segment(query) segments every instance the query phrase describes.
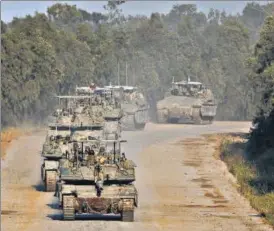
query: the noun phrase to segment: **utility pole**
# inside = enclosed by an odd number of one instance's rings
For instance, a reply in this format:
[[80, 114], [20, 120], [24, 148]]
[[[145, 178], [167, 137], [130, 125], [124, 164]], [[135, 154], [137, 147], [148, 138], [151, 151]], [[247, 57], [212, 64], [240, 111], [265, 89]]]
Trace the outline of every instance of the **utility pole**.
[[126, 87], [128, 85], [128, 81], [127, 70], [127, 61], [126, 63]]

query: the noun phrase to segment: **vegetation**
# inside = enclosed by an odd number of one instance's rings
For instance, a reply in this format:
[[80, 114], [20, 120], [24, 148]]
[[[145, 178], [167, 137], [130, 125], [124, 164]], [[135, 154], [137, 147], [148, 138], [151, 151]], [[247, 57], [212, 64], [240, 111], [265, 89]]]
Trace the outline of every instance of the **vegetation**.
[[260, 33], [260, 37], [254, 48], [254, 55], [247, 60], [250, 71], [248, 76], [253, 90], [256, 94], [254, 94], [260, 101], [258, 112], [253, 121], [254, 127], [245, 138], [241, 135], [235, 134], [223, 136], [220, 143], [221, 155], [222, 160], [226, 163], [230, 171], [237, 179], [239, 186], [239, 190], [250, 202], [253, 207], [258, 210], [267, 221], [274, 226], [274, 163], [274, 61], [274, 16], [268, 16], [265, 20]]
[[[256, 209], [265, 220], [274, 227], [274, 191], [273, 193], [274, 186], [273, 173], [274, 173], [272, 165], [263, 163], [264, 156], [261, 160], [253, 161], [248, 160], [248, 155], [245, 151], [247, 143], [246, 140], [246, 134], [224, 134], [222, 135], [210, 135], [208, 138], [212, 141], [217, 141], [217, 147], [218, 155], [227, 165], [230, 172], [236, 177], [238, 186], [238, 190], [249, 200], [252, 207]], [[269, 171], [272, 166], [272, 172]], [[265, 169], [269, 169], [266, 173]]]
[[253, 122], [256, 127], [250, 134], [250, 140], [248, 150], [250, 153], [250, 159], [256, 159], [261, 157], [261, 153], [268, 152], [272, 149], [272, 155], [269, 156], [269, 159], [265, 159], [266, 163], [271, 160], [274, 164], [274, 99], [274, 17], [272, 16], [266, 18], [263, 28], [262, 27], [260, 38], [257, 44], [256, 44], [254, 57], [250, 58], [250, 64], [252, 67], [253, 72], [250, 75], [253, 80], [254, 84], [254, 89], [262, 93], [261, 103], [257, 115], [254, 119]]
[[[129, 84], [134, 84], [143, 89], [149, 98], [152, 108], [156, 101], [163, 97], [163, 92], [168, 88], [173, 77], [177, 80], [185, 79], [189, 76], [194, 80], [199, 80], [211, 87], [219, 102], [218, 119], [233, 120], [244, 120], [253, 118], [260, 96], [251, 86], [263, 76], [271, 75], [272, 70], [265, 60], [268, 56], [267, 49], [269, 49], [267, 34], [271, 23], [271, 18], [267, 21], [256, 49], [257, 53], [246, 62], [247, 58], [251, 56], [253, 44], [259, 39], [260, 28], [274, 3], [263, 6], [255, 3], [248, 3], [241, 14], [234, 16], [212, 9], [208, 15], [198, 11], [194, 4], [187, 4], [175, 5], [169, 13], [165, 14], [153, 13], [150, 17], [140, 16], [123, 16], [118, 6], [125, 1], [111, 1], [105, 7], [107, 14], [103, 14], [95, 12], [90, 13], [70, 5], [58, 3], [48, 8], [47, 15], [38, 13], [34, 16], [27, 16], [23, 18], [15, 18], [8, 25], [1, 21], [1, 47], [2, 55], [1, 59], [2, 77], [2, 126], [13, 126], [28, 121], [41, 122], [50, 113], [55, 102], [53, 95], [73, 93], [75, 85], [86, 85], [92, 82], [99, 84], [117, 83], [119, 66], [120, 83], [125, 84], [126, 63], [128, 67]], [[258, 74], [250, 81], [248, 74], [252, 65], [263, 65], [258, 70]]]

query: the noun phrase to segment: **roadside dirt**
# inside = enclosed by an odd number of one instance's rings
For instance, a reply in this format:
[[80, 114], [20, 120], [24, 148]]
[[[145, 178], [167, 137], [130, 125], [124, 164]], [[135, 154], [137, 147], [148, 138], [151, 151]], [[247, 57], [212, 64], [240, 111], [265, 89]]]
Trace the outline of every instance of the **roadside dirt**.
[[10, 145], [12, 141], [13, 140], [24, 134], [24, 132], [19, 129], [14, 128], [10, 128], [10, 129], [1, 132], [1, 159], [4, 159], [6, 155], [7, 150]]
[[66, 222], [61, 220], [61, 215], [57, 207], [52, 193], [42, 192], [39, 186], [40, 176], [40, 157], [39, 152], [44, 139], [45, 133], [37, 133], [27, 137], [21, 137], [13, 143], [8, 154], [9, 166], [2, 171], [2, 212], [1, 216], [2, 222], [2, 230], [18, 230], [22, 231], [29, 230], [48, 230], [52, 231], [63, 230], [102, 230], [106, 231], [125, 230], [147, 230], [222, 231], [238, 230], [243, 231], [258, 231], [273, 230], [262, 223], [261, 219], [244, 198], [239, 195], [224, 164], [214, 157], [214, 146], [201, 137], [201, 134], [210, 133], [248, 130], [249, 123], [218, 122], [210, 126], [177, 125], [150, 125], [144, 132], [126, 133], [128, 143], [126, 149], [130, 156], [138, 165], [136, 186], [139, 192], [139, 199], [140, 205], [136, 210], [134, 223], [124, 223], [119, 221], [95, 220], [78, 220], [74, 222]]

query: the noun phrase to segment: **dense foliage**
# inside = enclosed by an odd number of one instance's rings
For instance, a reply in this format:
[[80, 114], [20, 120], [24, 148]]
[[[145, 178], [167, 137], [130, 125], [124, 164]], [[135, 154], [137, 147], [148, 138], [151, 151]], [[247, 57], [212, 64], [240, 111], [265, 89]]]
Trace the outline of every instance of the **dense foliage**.
[[[258, 39], [260, 29], [273, 3], [264, 6], [254, 3], [248, 3], [241, 15], [232, 16], [213, 9], [206, 15], [202, 12], [198, 12], [196, 6], [192, 4], [175, 5], [168, 14], [153, 13], [150, 17], [140, 16], [123, 17], [118, 7], [123, 1], [118, 2], [109, 2], [105, 8], [108, 13], [104, 15], [96, 12], [90, 13], [70, 5], [62, 4], [56, 4], [48, 8], [47, 15], [38, 13], [34, 16], [27, 16], [23, 18], [15, 18], [8, 25], [1, 21], [1, 41], [2, 103], [2, 126], [13, 125], [27, 120], [42, 121], [51, 110], [55, 101], [53, 95], [73, 93], [75, 85], [86, 85], [93, 81], [99, 84], [117, 83], [118, 75], [121, 84], [125, 84], [126, 78], [126, 64], [129, 84], [134, 84], [145, 90], [152, 104], [163, 96], [163, 92], [169, 87], [173, 77], [177, 80], [185, 79], [189, 76], [194, 80], [198, 80], [211, 87], [219, 102], [218, 119], [235, 120], [248, 119], [252, 118], [260, 97], [252, 87], [254, 82], [261, 77], [265, 79], [272, 74], [273, 81], [273, 66], [269, 65], [269, 49], [271, 50], [267, 35], [271, 22], [271, 18], [267, 20], [256, 48], [255, 57], [248, 59], [248, 65], [258, 64], [258, 76], [252, 81], [248, 80], [249, 68], [246, 64], [246, 60], [251, 54], [253, 45]], [[266, 95], [272, 93], [266, 90]]]
[[[259, 40], [255, 47], [254, 57], [250, 58], [250, 64], [252, 67], [251, 79], [254, 84], [254, 89], [261, 93], [262, 97], [260, 106], [256, 117], [255, 117], [253, 122], [256, 127], [251, 133], [250, 142], [251, 153], [254, 154], [250, 157], [256, 158], [258, 153], [261, 153], [267, 150], [274, 148], [274, 17], [269, 15], [266, 19], [261, 31]], [[274, 162], [274, 156], [272, 152], [272, 157]]]

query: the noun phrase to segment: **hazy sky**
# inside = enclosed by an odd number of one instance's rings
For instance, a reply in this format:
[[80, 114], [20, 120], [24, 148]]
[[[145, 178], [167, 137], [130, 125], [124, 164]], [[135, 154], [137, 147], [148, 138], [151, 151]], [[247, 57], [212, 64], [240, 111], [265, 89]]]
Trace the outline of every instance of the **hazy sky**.
[[[210, 8], [213, 8], [221, 10], [225, 10], [226, 12], [234, 14], [242, 11], [247, 2], [252, 2], [250, 1], [129, 1], [121, 6], [124, 14], [137, 15], [135, 14], [149, 15], [153, 12], [167, 13], [171, 9], [174, 4], [179, 3], [193, 3], [197, 5], [198, 9], [202, 11], [207, 13]], [[14, 17], [23, 17], [27, 14], [33, 15], [35, 11], [41, 12], [45, 13], [48, 7], [58, 2], [63, 3], [74, 5], [89, 12], [104, 12], [103, 6], [108, 2], [104, 1], [5, 1], [1, 0], [1, 20], [6, 22], [10, 22]], [[267, 1], [261, 1], [258, 3], [263, 4], [267, 3]]]

